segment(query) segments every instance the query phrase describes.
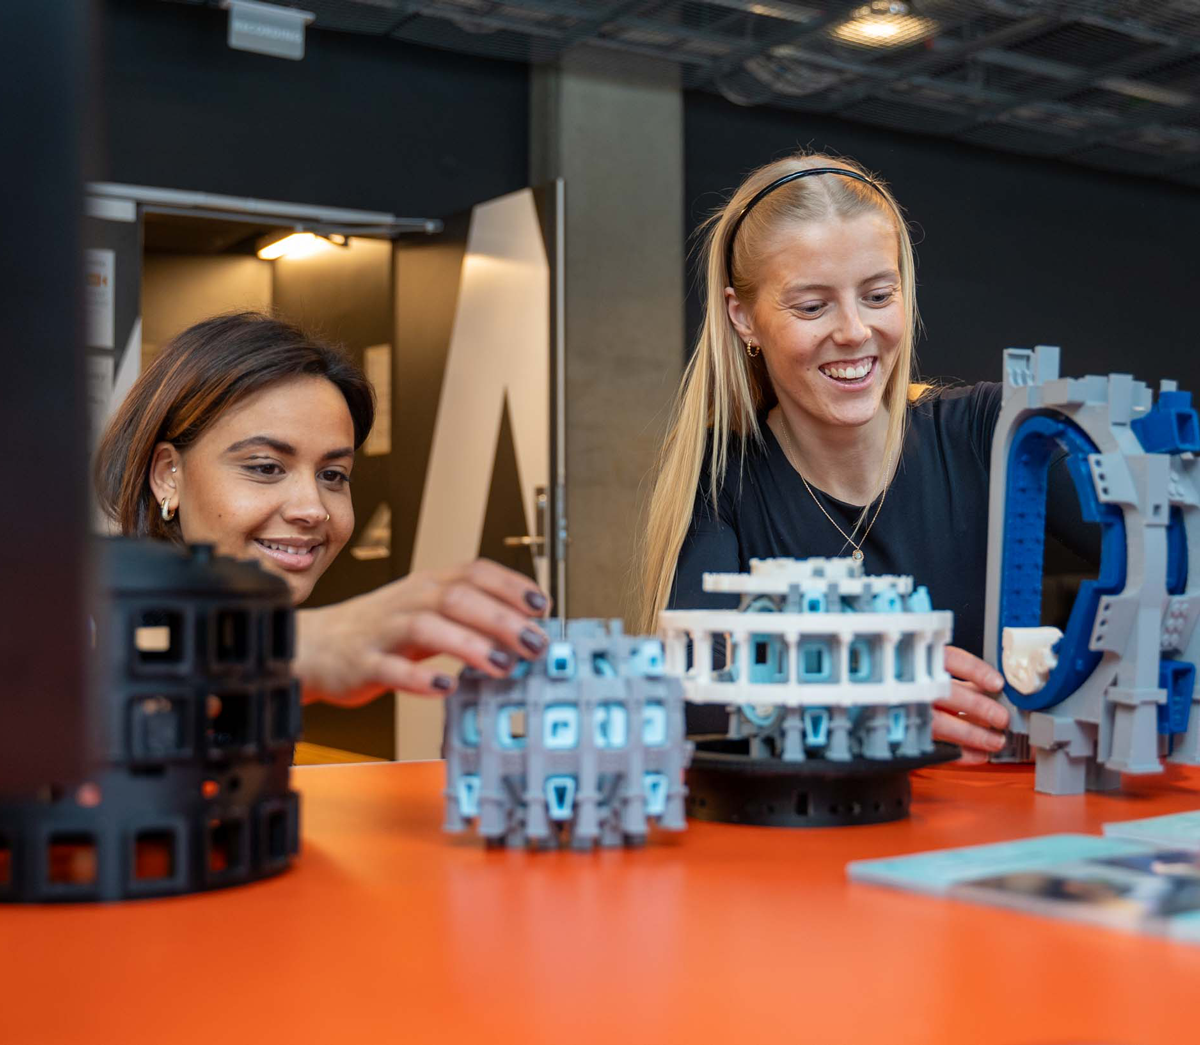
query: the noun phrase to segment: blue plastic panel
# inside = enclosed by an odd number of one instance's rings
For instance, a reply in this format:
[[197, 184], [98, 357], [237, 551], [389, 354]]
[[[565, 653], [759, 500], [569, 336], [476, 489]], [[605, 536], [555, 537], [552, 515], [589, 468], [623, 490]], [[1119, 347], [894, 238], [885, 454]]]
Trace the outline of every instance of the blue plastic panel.
[[574, 777], [569, 775], [552, 775], [545, 778], [545, 795], [550, 819], [558, 821], [569, 820], [573, 813], [573, 807], [576, 790], [576, 781]]
[[1196, 674], [1195, 666], [1189, 662], [1163, 658], [1159, 666], [1159, 687], [1167, 691], [1166, 703], [1158, 707], [1158, 733], [1166, 735], [1186, 733], [1188, 728]]
[[478, 747], [480, 740], [480, 736], [478, 720], [478, 706], [473, 704], [462, 707], [460, 722], [461, 743], [470, 747]]
[[787, 682], [787, 651], [785, 643], [781, 638], [768, 634], [753, 634], [749, 637], [750, 647], [750, 682], [757, 684], [775, 684]]
[[665, 774], [657, 772], [645, 772], [644, 777], [645, 810], [646, 816], [660, 816], [665, 813], [668, 788], [668, 781]]
[[884, 612], [889, 613], [902, 611], [902, 604], [900, 596], [894, 591], [877, 592], [873, 597], [871, 607], [874, 612]]
[[853, 682], [871, 682], [873, 673], [873, 657], [870, 639], [862, 638], [856, 638], [850, 643], [849, 658], [849, 680]]
[[457, 784], [457, 797], [460, 815], [467, 819], [477, 818], [479, 811], [480, 777], [475, 774], [467, 774], [460, 777]]
[[618, 672], [610, 657], [607, 653], [598, 651], [592, 653], [592, 666], [593, 672], [597, 677], [614, 678], [618, 677]]
[[1093, 442], [1077, 425], [1059, 414], [1037, 413], [1024, 420], [1015, 433], [1009, 450], [996, 663], [1001, 663], [1003, 628], [1040, 626], [1041, 612], [1047, 475], [1052, 456], [1061, 447], [1067, 451], [1066, 463], [1078, 496], [1083, 520], [1101, 524], [1101, 561], [1098, 579], [1081, 583], [1063, 638], [1057, 643], [1058, 662], [1041, 691], [1026, 695], [1006, 684], [1004, 692], [1014, 705], [1025, 710], [1043, 710], [1063, 701], [1083, 683], [1100, 661], [1102, 654], [1087, 648], [1101, 596], [1119, 592], [1125, 585], [1126, 539], [1123, 515], [1117, 506], [1098, 502], [1087, 457], [1098, 451]]
[[1191, 407], [1191, 392], [1177, 391], [1160, 392], [1152, 409], [1142, 416], [1131, 421], [1130, 426], [1146, 452], [1173, 454], [1188, 452], [1200, 452], [1200, 426], [1196, 410]]
[[546, 673], [550, 679], [562, 680], [574, 678], [576, 673], [576, 656], [574, 648], [570, 642], [559, 641], [550, 643], [546, 656]]
[[747, 704], [741, 706], [741, 712], [747, 719], [752, 724], [760, 728], [770, 727], [777, 719], [781, 710], [778, 706], [766, 705], [751, 705]]
[[1167, 590], [1169, 595], [1180, 595], [1186, 592], [1188, 577], [1188, 548], [1186, 532], [1182, 509], [1174, 505], [1170, 510], [1167, 536], [1168, 548], [1167, 577]]
[[909, 597], [908, 602], [908, 608], [910, 612], [916, 612], [927, 613], [933, 611], [932, 601], [927, 588], [924, 586], [918, 586]]
[[628, 742], [628, 712], [622, 704], [606, 703], [597, 706], [594, 713], [594, 742], [596, 747], [601, 749], [624, 748]]
[[894, 676], [897, 681], [905, 681], [910, 682], [915, 680], [914, 651], [914, 641], [912, 635], [903, 635], [895, 648], [894, 665]]
[[650, 639], [643, 642], [635, 649], [631, 655], [627, 671], [633, 676], [654, 678], [659, 677], [663, 674], [665, 657], [661, 640], [655, 639]]
[[827, 682], [833, 679], [833, 659], [831, 643], [829, 639], [802, 639], [798, 647], [798, 680], [802, 682]]
[[805, 741], [806, 746], [815, 747], [824, 746], [828, 741], [829, 713], [826, 708], [807, 708], [804, 712], [804, 719]]
[[665, 705], [659, 702], [647, 702], [644, 707], [643, 714], [643, 745], [652, 747], [663, 746], [667, 743], [667, 715]]
[[574, 749], [579, 743], [579, 710], [576, 705], [554, 704], [545, 706], [543, 714], [543, 743], [546, 749], [551, 750]]

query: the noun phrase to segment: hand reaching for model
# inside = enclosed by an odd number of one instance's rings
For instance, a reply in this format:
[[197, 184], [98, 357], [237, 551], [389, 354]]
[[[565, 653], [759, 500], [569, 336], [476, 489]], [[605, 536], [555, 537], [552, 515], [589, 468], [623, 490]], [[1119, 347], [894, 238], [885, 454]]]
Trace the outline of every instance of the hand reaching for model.
[[456, 688], [455, 678], [421, 662], [432, 656], [446, 653], [496, 678], [508, 674], [518, 660], [539, 657], [549, 645], [545, 632], [528, 618], [546, 614], [550, 600], [527, 577], [483, 559], [466, 565], [445, 570], [418, 572], [347, 601], [322, 608], [298, 611], [296, 653], [293, 668], [302, 683], [304, 702], [322, 700], [344, 706], [359, 706], [387, 690], [442, 696]]
[[998, 671], [979, 658], [959, 648], [948, 645], [945, 649], [945, 668], [954, 679], [950, 696], [934, 702], [933, 738], [957, 744], [964, 750], [960, 762], [970, 764], [986, 763], [989, 757], [1004, 746], [1009, 713], [995, 698], [1003, 688], [1004, 680]]

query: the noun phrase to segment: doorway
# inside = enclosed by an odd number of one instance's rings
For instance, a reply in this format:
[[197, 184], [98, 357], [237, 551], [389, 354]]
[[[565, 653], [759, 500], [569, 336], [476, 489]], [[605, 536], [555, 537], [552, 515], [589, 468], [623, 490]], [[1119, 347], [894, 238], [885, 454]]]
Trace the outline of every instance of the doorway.
[[[99, 250], [121, 329], [89, 350], [94, 415], [109, 415], [140, 371], [175, 334], [208, 315], [240, 309], [271, 311], [345, 347], [371, 378], [379, 404], [375, 429], [357, 457], [354, 487], [356, 526], [348, 547], [322, 578], [307, 606], [338, 602], [420, 569], [436, 569], [484, 555], [534, 577], [563, 605], [566, 539], [563, 501], [562, 334], [562, 184], [513, 193], [442, 221], [125, 186], [93, 186], [89, 206], [89, 259]], [[441, 705], [427, 699], [388, 695], [359, 710], [310, 704], [305, 710], [306, 742], [383, 758], [432, 758], [440, 752]], [[308, 249], [264, 256], [263, 250], [295, 232], [309, 235]]]

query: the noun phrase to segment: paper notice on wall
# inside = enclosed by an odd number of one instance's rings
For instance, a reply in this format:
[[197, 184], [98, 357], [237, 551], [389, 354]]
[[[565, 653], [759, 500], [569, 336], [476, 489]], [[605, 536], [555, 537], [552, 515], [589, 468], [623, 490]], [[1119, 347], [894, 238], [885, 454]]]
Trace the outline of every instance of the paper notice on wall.
[[93, 348], [113, 349], [115, 338], [115, 252], [110, 249], [86, 249], [85, 254], [85, 305], [87, 345]]
[[95, 355], [89, 354], [86, 358], [86, 390], [88, 410], [89, 451], [94, 451], [108, 419], [114, 380], [114, 361], [111, 355]]
[[364, 352], [364, 370], [375, 391], [376, 401], [376, 414], [373, 428], [363, 447], [366, 456], [389, 454], [392, 448], [391, 345], [385, 344], [368, 347]]

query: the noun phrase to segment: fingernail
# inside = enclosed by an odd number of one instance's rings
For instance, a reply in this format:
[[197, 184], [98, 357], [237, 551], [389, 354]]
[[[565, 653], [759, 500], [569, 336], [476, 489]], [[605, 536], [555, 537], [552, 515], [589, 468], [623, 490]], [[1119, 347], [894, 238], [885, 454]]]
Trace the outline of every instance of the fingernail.
[[989, 717], [992, 724], [999, 729], [1005, 729], [1008, 724], [1008, 713], [1001, 707], [997, 706], [991, 710]]
[[507, 671], [511, 669], [515, 661], [512, 655], [500, 649], [494, 649], [489, 652], [488, 657], [489, 662], [500, 670]]
[[526, 603], [536, 612], [540, 612], [544, 610], [548, 604], [548, 600], [546, 596], [538, 591], [527, 591], [524, 596]]
[[988, 739], [988, 746], [993, 750], [997, 750], [1003, 749], [1006, 739], [1003, 735], [990, 735]]
[[541, 633], [532, 628], [526, 628], [520, 633], [519, 638], [522, 645], [536, 655], [541, 653], [545, 647], [547, 640]]
[[454, 688], [454, 681], [450, 676], [443, 674], [434, 675], [432, 682], [432, 686], [436, 689], [447, 692]]

